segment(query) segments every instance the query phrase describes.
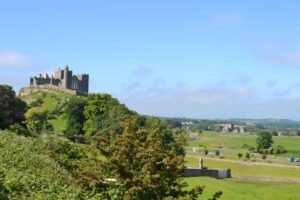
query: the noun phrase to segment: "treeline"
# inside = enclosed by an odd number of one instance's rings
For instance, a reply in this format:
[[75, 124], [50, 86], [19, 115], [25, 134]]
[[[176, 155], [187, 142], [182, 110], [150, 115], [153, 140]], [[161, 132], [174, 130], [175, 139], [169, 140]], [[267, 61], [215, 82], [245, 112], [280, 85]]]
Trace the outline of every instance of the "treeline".
[[[274, 132], [274, 136], [281, 135], [285, 135], [287, 136], [292, 135], [292, 136], [296, 135], [300, 136], [300, 122], [286, 119], [239, 119], [217, 120], [200, 119], [176, 118], [160, 118], [164, 121], [168, 123], [170, 127], [175, 128], [184, 128], [189, 127], [189, 130], [197, 132], [206, 131], [210, 131], [223, 132], [218, 125], [223, 124], [233, 124], [238, 126], [242, 126], [246, 128], [247, 132], [251, 133], [255, 133], [258, 131], [262, 131], [266, 130]], [[188, 125], [184, 124], [188, 122]]]

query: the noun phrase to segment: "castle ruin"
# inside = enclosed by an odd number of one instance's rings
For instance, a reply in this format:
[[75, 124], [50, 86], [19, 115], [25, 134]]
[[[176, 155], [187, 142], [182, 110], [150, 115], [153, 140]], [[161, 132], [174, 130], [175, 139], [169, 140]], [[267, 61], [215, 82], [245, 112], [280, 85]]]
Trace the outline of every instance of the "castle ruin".
[[60, 68], [55, 71], [54, 76], [52, 74], [51, 78], [47, 73], [44, 77], [41, 73], [39, 76], [31, 77], [30, 78], [30, 88], [37, 87], [58, 89], [62, 91], [77, 95], [82, 96], [88, 95], [89, 89], [89, 75], [87, 74], [73, 75], [73, 73], [67, 66], [63, 69], [60, 69]]

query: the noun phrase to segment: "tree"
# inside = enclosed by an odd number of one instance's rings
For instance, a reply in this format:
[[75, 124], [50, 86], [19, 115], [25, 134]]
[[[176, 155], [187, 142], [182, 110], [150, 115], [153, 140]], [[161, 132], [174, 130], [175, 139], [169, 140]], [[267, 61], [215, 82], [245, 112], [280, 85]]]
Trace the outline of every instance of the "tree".
[[185, 185], [182, 179], [182, 171], [184, 168], [184, 155], [178, 153], [177, 149], [182, 145], [173, 140], [163, 140], [163, 127], [156, 127], [156, 129], [150, 129], [146, 127], [147, 121], [143, 118], [135, 118], [130, 120], [126, 120], [121, 126], [121, 132], [112, 131], [109, 138], [104, 135], [97, 136], [98, 146], [101, 152], [106, 158], [103, 162], [102, 170], [107, 179], [114, 180], [107, 182], [107, 189], [105, 198], [109, 199], [113, 196], [123, 199], [167, 199], [178, 199], [184, 197], [191, 199], [196, 199], [203, 189], [202, 187], [189, 191], [183, 189]]
[[260, 149], [268, 149], [272, 146], [273, 142], [272, 137], [272, 133], [271, 133], [267, 131], [261, 131], [257, 133], [256, 144], [257, 142], [257, 148]]
[[0, 85], [0, 129], [5, 129], [9, 127], [11, 125], [15, 123], [19, 123], [20, 125], [24, 119], [24, 115], [27, 106], [25, 102], [16, 97], [16, 95], [11, 86], [5, 85]]
[[120, 123], [127, 119], [131, 116], [136, 114], [128, 109], [125, 105], [120, 104], [119, 101], [108, 94], [90, 94], [87, 100], [87, 104], [84, 110], [85, 121], [83, 131], [84, 129], [87, 138], [89, 138], [97, 133], [102, 134], [100, 133], [106, 132], [111, 129], [117, 130], [120, 129]]
[[32, 132], [40, 134], [44, 127], [45, 128], [47, 125], [47, 121], [48, 111], [39, 107], [34, 107], [30, 109], [25, 113], [25, 115], [26, 123], [29, 130], [33, 131]]
[[72, 98], [68, 101], [64, 110], [64, 112], [66, 120], [66, 126], [65, 135], [69, 138], [78, 135], [83, 134], [83, 127], [85, 119], [84, 113], [84, 109], [86, 105], [86, 99], [82, 98], [81, 98], [76, 97]]
[[248, 151], [245, 155], [246, 160], [247, 159], [250, 159], [250, 155]]
[[242, 158], [243, 156], [243, 154], [242, 153], [238, 153], [238, 158]]
[[206, 155], [208, 155], [209, 152], [208, 149], [205, 148], [204, 153]]

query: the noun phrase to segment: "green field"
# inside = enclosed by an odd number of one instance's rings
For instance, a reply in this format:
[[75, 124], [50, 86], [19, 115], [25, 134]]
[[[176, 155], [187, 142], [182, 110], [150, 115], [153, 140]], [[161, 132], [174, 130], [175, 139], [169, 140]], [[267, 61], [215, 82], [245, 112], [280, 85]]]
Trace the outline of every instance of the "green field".
[[[224, 147], [236, 149], [241, 148], [245, 143], [249, 146], [256, 147], [256, 136], [250, 135], [249, 136], [245, 135], [235, 135], [214, 133], [210, 133], [208, 134], [202, 134], [199, 138], [198, 140], [193, 141], [189, 142], [190, 147], [191, 146], [197, 146], [202, 145], [213, 148]], [[273, 146], [282, 145], [288, 150], [300, 151], [300, 137], [294, 136], [280, 136], [278, 137], [273, 137], [274, 142]]]
[[[245, 163], [251, 164], [251, 161], [244, 161], [244, 158], [239, 160], [236, 153], [241, 153], [245, 154], [248, 150], [248, 148], [242, 148], [246, 145], [252, 147], [256, 147], [256, 136], [246, 135], [233, 135], [213, 133], [204, 133], [199, 136], [197, 140], [189, 141], [186, 147], [187, 151], [187, 156], [185, 159], [187, 166], [198, 166], [198, 157], [202, 157], [204, 160], [204, 166], [209, 168], [220, 169], [230, 168], [232, 173], [233, 178], [220, 180], [206, 177], [185, 178], [190, 188], [199, 185], [205, 185], [206, 188], [203, 195], [198, 199], [207, 199], [212, 197], [214, 193], [221, 190], [224, 194], [221, 198], [222, 200], [241, 199], [247, 200], [257, 199], [261, 200], [278, 199], [290, 200], [300, 199], [300, 194], [297, 192], [300, 188], [300, 184], [298, 183], [291, 182], [291, 180], [300, 180], [300, 169], [292, 168], [293, 167], [286, 168], [274, 166], [248, 165], [245, 165]], [[282, 145], [290, 152], [281, 156], [298, 156], [298, 152], [300, 152], [300, 137], [273, 137], [274, 142], [273, 146]], [[228, 162], [220, 160], [210, 160], [211, 157], [218, 159], [218, 157], [213, 155], [204, 156], [203, 154], [191, 153], [190, 152], [192, 148], [197, 148], [201, 151], [203, 151], [205, 146], [210, 151], [214, 151], [219, 148], [226, 160], [232, 160], [239, 163]], [[289, 166], [292, 164], [286, 161], [286, 158], [282, 158], [269, 155], [267, 159], [269, 163], [277, 163]], [[258, 154], [253, 155], [257, 157], [256, 162], [264, 162]], [[248, 177], [249, 177], [255, 180], [249, 180]], [[283, 182], [271, 182], [274, 181], [279, 181], [279, 180]], [[297, 163], [292, 163], [293, 165], [297, 165]], [[253, 160], [254, 158], [249, 159]]]
[[300, 184], [284, 183], [259, 182], [247, 181], [242, 181], [231, 179], [218, 180], [216, 179], [204, 177], [196, 177], [194, 178], [186, 178], [185, 180], [189, 185], [190, 188], [201, 185], [205, 185], [205, 189], [203, 195], [198, 199], [206, 199], [211, 198], [216, 191], [222, 191], [223, 193], [221, 200], [255, 200], [288, 200], [293, 200], [300, 199], [300, 193], [297, 191], [300, 190]]
[[[256, 166], [244, 165], [236, 163], [225, 162], [223, 161], [205, 160], [205, 157], [204, 160], [204, 166], [209, 168], [220, 169], [224, 169], [228, 168], [232, 170], [232, 175], [236, 175], [255, 176], [265, 177], [276, 178], [295, 178], [300, 179], [300, 169], [291, 168], [287, 168], [268, 166]], [[198, 162], [198, 158], [193, 158], [187, 157], [185, 158], [187, 165], [193, 166], [197, 166]]]

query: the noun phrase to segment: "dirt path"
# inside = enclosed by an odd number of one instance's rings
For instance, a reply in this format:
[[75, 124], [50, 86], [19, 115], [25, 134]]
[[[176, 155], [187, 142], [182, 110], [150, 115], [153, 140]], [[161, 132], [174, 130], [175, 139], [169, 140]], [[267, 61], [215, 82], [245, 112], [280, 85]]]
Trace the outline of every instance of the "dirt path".
[[207, 157], [201, 156], [191, 155], [187, 154], [186, 157], [197, 158], [203, 158], [205, 160], [211, 160], [215, 161], [224, 162], [234, 163], [242, 165], [257, 166], [267, 166], [274, 167], [289, 168], [300, 169], [300, 166], [294, 166], [281, 164], [267, 163], [257, 162], [241, 161], [235, 160], [223, 159]]

